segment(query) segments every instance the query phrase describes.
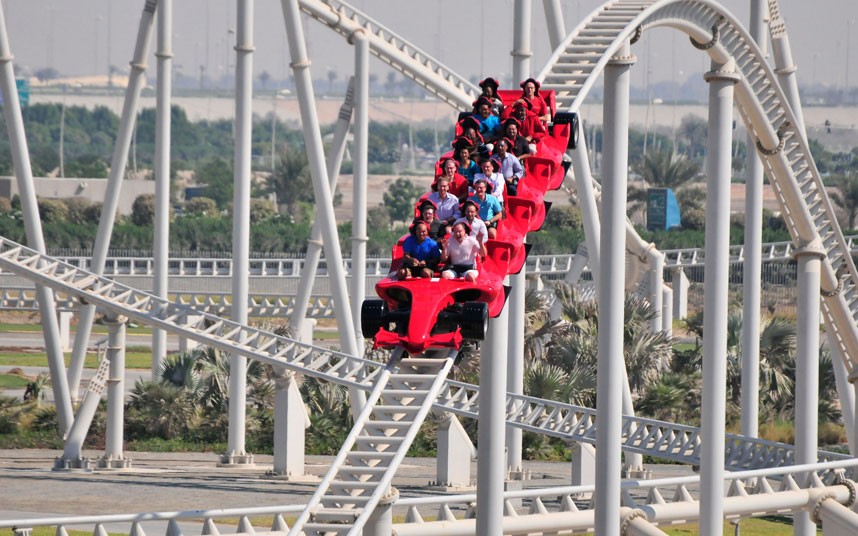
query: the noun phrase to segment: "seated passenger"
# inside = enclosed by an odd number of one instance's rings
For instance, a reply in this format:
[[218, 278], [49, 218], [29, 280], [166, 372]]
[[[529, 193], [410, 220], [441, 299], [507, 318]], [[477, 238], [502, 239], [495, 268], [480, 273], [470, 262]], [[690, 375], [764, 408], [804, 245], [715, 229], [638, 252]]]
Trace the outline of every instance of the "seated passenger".
[[432, 191], [436, 190], [438, 181], [442, 178], [446, 178], [450, 186], [449, 193], [455, 196], [459, 199], [460, 203], [469, 197], [469, 181], [462, 175], [458, 171], [459, 166], [456, 160], [452, 158], [447, 158], [442, 163], [441, 169], [443, 174], [438, 176], [432, 186]]
[[503, 207], [496, 197], [488, 195], [489, 185], [485, 179], [475, 181], [474, 186], [475, 194], [469, 200], [474, 202], [478, 207], [478, 213], [480, 217], [486, 225], [489, 238], [495, 238], [497, 234], [497, 222], [501, 219], [503, 212]]
[[497, 198], [499, 202], [503, 203], [503, 198], [505, 186], [505, 181], [503, 177], [498, 171], [498, 163], [488, 158], [480, 161], [480, 166], [481, 172], [475, 175], [475, 181], [484, 180], [490, 185], [490, 194]]
[[445, 227], [452, 225], [460, 216], [459, 205], [460, 203], [458, 199], [449, 193], [450, 187], [450, 181], [445, 177], [440, 177], [436, 182], [436, 191], [429, 195], [427, 199], [437, 207], [435, 211], [435, 217], [440, 220]]
[[471, 159], [472, 146], [468, 138], [460, 137], [454, 143], [454, 157], [459, 165], [458, 172], [465, 177], [469, 184], [472, 184], [474, 176], [479, 170], [477, 163]]
[[410, 275], [412, 277], [431, 278], [440, 258], [440, 252], [437, 242], [429, 237], [429, 227], [423, 220], [411, 225], [410, 234], [403, 243], [402, 267], [397, 272], [397, 279], [404, 280]]
[[461, 205], [461, 210], [464, 216], [455, 221], [457, 222], [455, 223], [464, 222], [468, 223], [470, 230], [470, 236], [482, 236], [481, 242], [485, 243], [488, 238], [488, 230], [484, 222], [478, 217], [479, 207], [474, 201], [469, 199]]
[[530, 145], [526, 138], [520, 135], [520, 122], [512, 116], [504, 121], [504, 137], [505, 137], [512, 142], [512, 152], [520, 161], [530, 156]]
[[523, 89], [521, 101], [523, 99], [530, 101], [534, 114], [543, 122], [551, 121], [550, 110], [546, 102], [539, 93], [540, 83], [533, 78], [528, 78], [519, 85]]
[[[547, 131], [542, 123], [534, 114], [528, 113], [524, 106], [516, 105], [513, 109], [512, 117], [518, 120], [520, 124], [519, 131], [520, 135], [527, 139], [529, 144], [535, 144], [542, 140], [547, 135]], [[531, 154], [535, 154], [535, 150], [531, 150]]]
[[468, 281], [475, 282], [478, 275], [476, 268], [476, 255], [486, 256], [487, 252], [481, 236], [474, 237], [470, 236], [470, 229], [466, 222], [458, 222], [453, 226], [452, 237], [444, 240], [441, 261], [448, 264], [448, 268], [441, 273], [442, 277], [446, 279], [463, 278]]
[[493, 114], [491, 110], [492, 105], [490, 100], [483, 97], [481, 97], [474, 102], [474, 112], [473, 116], [480, 124], [479, 132], [486, 142], [493, 142], [500, 134], [501, 127], [499, 117]]
[[484, 97], [492, 103], [491, 111], [496, 116], [501, 117], [503, 112], [504, 107], [501, 99], [497, 95], [497, 91], [499, 87], [499, 84], [497, 80], [491, 77], [487, 77], [478, 84], [482, 90], [481, 97]]
[[419, 209], [419, 214], [411, 224], [414, 224], [420, 221], [424, 222], [428, 225], [429, 231], [429, 239], [438, 240], [447, 234], [447, 226], [444, 221], [440, 220], [436, 217], [436, 205], [431, 200], [425, 199], [420, 204]]
[[511, 142], [505, 138], [501, 138], [496, 142], [495, 154], [492, 158], [498, 162], [500, 167], [500, 172], [505, 181], [508, 194], [513, 196], [517, 195], [517, 187], [519, 180], [524, 176], [524, 169], [520, 161], [515, 155], [510, 152]]

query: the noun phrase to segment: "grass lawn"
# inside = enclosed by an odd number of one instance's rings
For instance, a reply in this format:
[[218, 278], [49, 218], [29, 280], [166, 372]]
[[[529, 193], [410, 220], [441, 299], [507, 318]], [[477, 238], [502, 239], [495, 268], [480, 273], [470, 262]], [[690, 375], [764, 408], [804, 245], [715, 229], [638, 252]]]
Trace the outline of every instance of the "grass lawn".
[[17, 375], [4, 374], [0, 374], [0, 389], [20, 389], [25, 388], [30, 381]]
[[[27, 366], [36, 366], [43, 367], [48, 365], [47, 360], [46, 352], [0, 352], [0, 367]], [[131, 369], [147, 369], [151, 367], [151, 351], [147, 349], [145, 352], [135, 351], [126, 351], [126, 368]], [[85, 368], [93, 368], [97, 367], [97, 355], [94, 353], [88, 353], [85, 362]], [[70, 353], [64, 353], [66, 366], [70, 366]]]
[[[753, 518], [741, 520], [739, 527], [741, 536], [791, 536], [793, 533], [793, 526], [790, 521], [786, 519], [760, 519]], [[664, 532], [672, 536], [696, 535], [700, 533], [698, 524], [686, 524], [669, 527], [660, 527]], [[736, 532], [736, 526], [725, 521], [724, 524], [724, 536], [733, 536]], [[817, 529], [817, 534], [822, 534], [821, 530]]]
[[[39, 323], [0, 323], [0, 333], [7, 332], [38, 332], [42, 331], [42, 325]], [[130, 334], [151, 334], [152, 329], [143, 325], [138, 327], [127, 327], [126, 331]], [[93, 333], [98, 334], [107, 335], [108, 331], [106, 326], [95, 324], [92, 329]], [[72, 334], [75, 334], [73, 329]]]

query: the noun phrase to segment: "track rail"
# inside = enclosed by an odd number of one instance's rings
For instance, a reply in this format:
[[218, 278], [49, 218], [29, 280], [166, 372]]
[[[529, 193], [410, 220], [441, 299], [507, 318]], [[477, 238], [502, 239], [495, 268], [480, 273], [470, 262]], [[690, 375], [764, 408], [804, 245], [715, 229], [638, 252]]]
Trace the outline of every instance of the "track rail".
[[747, 128], [758, 139], [757, 148], [771, 181], [793, 241], [800, 247], [812, 246], [821, 248], [824, 254], [822, 274], [823, 305], [822, 309], [827, 329], [838, 346], [850, 376], [855, 376], [858, 357], [858, 273], [852, 260], [850, 245], [846, 242], [836, 221], [834, 211], [806, 141], [797, 130], [798, 122], [773, 72], [753, 40], [734, 17], [715, 3], [704, 0], [619, 0], [604, 5], [589, 15], [555, 51], [539, 75], [545, 88], [556, 91], [558, 109], [577, 111], [604, 68], [623, 43], [637, 33], [658, 26], [669, 26], [688, 34], [694, 42], [707, 44], [706, 53], [717, 62], [725, 65], [732, 59], [741, 78], [736, 88], [737, 105]]
[[[6, 239], [0, 238], [0, 267], [61, 292], [138, 321], [220, 349], [320, 379], [367, 391], [371, 390], [377, 377], [385, 369], [385, 364], [302, 343], [230, 321], [189, 307], [173, 303], [56, 260]], [[511, 426], [555, 437], [595, 444], [595, 410], [558, 402], [519, 395], [507, 395], [507, 420]], [[623, 449], [689, 464], [699, 464], [700, 432], [698, 428], [636, 417], [623, 416]], [[754, 468], [789, 465], [794, 457], [794, 446], [734, 435], [727, 435], [726, 468]], [[434, 403], [433, 409], [475, 419], [478, 415], [479, 386], [446, 380]], [[840, 460], [844, 455], [820, 452], [820, 461]]]

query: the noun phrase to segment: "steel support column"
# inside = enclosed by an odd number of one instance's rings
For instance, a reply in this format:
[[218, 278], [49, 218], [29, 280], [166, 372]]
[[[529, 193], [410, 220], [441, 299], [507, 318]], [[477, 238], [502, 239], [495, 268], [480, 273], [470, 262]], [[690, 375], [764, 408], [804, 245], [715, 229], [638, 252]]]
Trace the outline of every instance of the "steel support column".
[[[300, 282], [297, 288], [295, 303], [296, 305], [290, 320], [295, 338], [300, 338], [306, 319], [307, 308], [315, 281], [316, 273], [323, 248], [321, 223], [319, 219], [314, 219], [303, 264]], [[335, 191], [340, 169], [346, 146], [346, 141], [353, 112], [353, 102], [355, 79], [351, 78], [347, 92], [336, 122], [330, 156], [327, 163], [330, 191]], [[305, 340], [306, 344], [313, 341]]]
[[497, 535], [502, 534], [504, 511], [505, 455], [506, 389], [507, 343], [506, 333], [508, 324], [509, 304], [505, 304], [501, 313], [497, 318], [491, 319], [486, 340], [482, 343], [480, 359], [480, 394], [478, 435], [479, 453], [477, 463], [477, 514], [476, 519], [477, 535]]
[[[172, 0], [161, 0], [158, 15], [157, 52], [156, 134], [155, 139], [155, 209], [153, 263], [153, 294], [161, 298], [168, 298], [169, 225], [170, 201], [170, 165], [171, 127], [172, 71]], [[167, 352], [167, 335], [164, 330], [152, 329], [152, 355], [151, 368], [153, 381], [157, 380], [156, 376], [160, 369]]]
[[[299, 102], [304, 138], [313, 181], [315, 200], [317, 211], [317, 221], [321, 221], [322, 235], [331, 283], [335, 309], [344, 353], [355, 355], [363, 355], [356, 346], [356, 341], [349, 303], [349, 299], [333, 205], [333, 201], [324, 158], [323, 147], [316, 110], [314, 93], [301, 20], [301, 15], [297, 0], [281, 0], [289, 45], [291, 61]], [[353, 414], [362, 407], [365, 399], [355, 390], [350, 390], [350, 399]]]
[[[764, 174], [762, 162], [756, 151], [750, 150], [746, 159], [744, 250], [743, 273], [743, 291], [741, 397], [741, 414], [740, 425], [742, 434], [749, 437], [758, 437], [759, 415], [759, 352], [760, 342], [762, 241], [763, 189]], [[752, 38], [757, 42], [764, 55], [767, 49], [765, 26], [767, 11], [766, 0], [751, 0], [750, 23], [749, 27]], [[755, 147], [756, 139], [748, 130], [746, 142], [746, 147]]]
[[350, 40], [355, 47], [355, 112], [353, 162], [353, 206], [352, 229], [351, 284], [351, 302], [352, 318], [355, 323], [356, 346], [358, 350], [363, 350], [364, 342], [361, 330], [361, 309], [366, 293], [366, 258], [367, 234], [367, 198], [369, 95], [369, 61], [370, 55], [369, 42], [363, 30], [353, 33]]
[[705, 235], [706, 275], [704, 285], [703, 392], [702, 395], [701, 504], [700, 531], [703, 536], [720, 536], [723, 531], [726, 387], [726, 372], [729, 264], [729, 219], [733, 94], [735, 84], [739, 79], [731, 62], [723, 66], [713, 61], [712, 70], [703, 76], [709, 84], [709, 132], [707, 144], [707, 190], [706, 214], [715, 215], [707, 221]]
[[[125, 92], [120, 122], [111, 159], [110, 170], [97, 233], [88, 270], [98, 275], [103, 274], [120, 197], [122, 181], [124, 177], [138, 109], [139, 96], [145, 82], [145, 72], [157, 0], [146, 0], [140, 20], [128, 83]], [[71, 363], [68, 373], [68, 383], [71, 391], [76, 393], [79, 385], [93, 322], [95, 317], [95, 306], [85, 304], [80, 310]]]
[[[794, 257], [798, 261], [797, 332], [796, 340], [795, 425], [795, 464], [811, 464], [817, 462], [819, 365], [820, 323], [820, 270], [825, 251], [821, 243], [815, 242], [795, 252]], [[816, 534], [816, 525], [807, 511], [796, 514], [794, 522], [794, 536], [812, 536]]]
[[620, 534], [621, 435], [622, 431], [622, 388], [624, 368], [623, 344], [625, 259], [625, 239], [628, 163], [628, 140], [630, 69], [635, 60], [627, 40], [606, 66], [604, 77], [605, 96], [604, 100], [602, 222], [600, 245], [602, 260], [600, 267], [601, 276], [598, 283], [598, 305], [600, 313], [600, 327], [598, 335], [597, 408], [596, 474], [595, 507], [595, 533], [600, 534]]
[[[510, 292], [507, 305], [509, 317], [507, 331], [508, 367], [506, 371], [506, 389], [513, 394], [523, 394], [524, 354], [524, 327], [526, 283], [525, 269], [518, 273], [509, 275]], [[514, 24], [513, 47], [511, 54], [513, 58], [513, 82], [515, 83], [528, 77], [530, 68], [531, 33], [530, 24], [532, 9], [531, 0], [516, 0], [514, 6], [516, 17]], [[505, 435], [506, 452], [506, 465], [511, 478], [518, 480], [524, 477], [522, 469], [522, 431], [515, 427], [507, 427]]]
[[110, 314], [105, 317], [105, 323], [108, 328], [108, 341], [106, 359], [110, 361], [107, 383], [107, 419], [105, 449], [105, 455], [98, 461], [99, 468], [126, 468], [130, 466], [130, 461], [124, 457], [123, 446], [124, 429], [126, 334], [127, 317]]
[[532, 56], [531, 39], [531, 31], [532, 5], [531, 0], [514, 0], [513, 33], [513, 48], [511, 55], [513, 58], [513, 84], [517, 84], [530, 76], [530, 60]]
[[[254, 0], [237, 1], [236, 50], [236, 68], [234, 177], [233, 228], [232, 248], [233, 256], [231, 320], [246, 325], [248, 321], [250, 217], [252, 98], [253, 20]], [[246, 418], [246, 388], [247, 358], [233, 353], [230, 357], [229, 392], [229, 428], [227, 452], [221, 456], [221, 465], [253, 464], [253, 456], [247, 453], [245, 448]]]
[[[12, 62], [13, 58], [8, 40], [8, 36], [3, 9], [0, 4], [0, 88], [4, 102], [3, 111], [21, 203], [21, 208], [27, 240], [30, 247], [42, 254], [46, 251], [42, 230], [23, 121]], [[74, 418], [72, 409], [69, 384], [67, 380], [53, 292], [48, 288], [40, 285], [36, 288], [48, 362], [60, 431], [63, 436], [67, 435], [71, 429]]]
[[545, 16], [546, 18], [550, 49], [552, 50], [556, 49], [567, 35], [564, 19], [564, 16], [560, 0], [543, 0]]

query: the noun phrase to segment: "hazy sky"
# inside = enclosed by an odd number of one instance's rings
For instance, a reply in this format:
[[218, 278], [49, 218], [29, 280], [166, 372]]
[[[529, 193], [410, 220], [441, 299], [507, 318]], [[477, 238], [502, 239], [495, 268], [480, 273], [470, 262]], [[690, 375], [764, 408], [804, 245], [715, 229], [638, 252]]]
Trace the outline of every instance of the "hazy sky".
[[[125, 68], [130, 60], [144, 0], [2, 0], [16, 69], [52, 67], [67, 75], [106, 74], [110, 64]], [[508, 76], [511, 70], [513, 0], [354, 0], [351, 4], [466, 76]], [[781, 2], [801, 83], [822, 83], [838, 87], [858, 85], [858, 0], [788, 0]], [[234, 28], [236, 16], [236, 0], [174, 0], [174, 60], [177, 71], [184, 76], [196, 78], [202, 65], [213, 79], [234, 68]], [[634, 50], [640, 59], [634, 70], [633, 84], [643, 86], [648, 69], [652, 81], [681, 80], [708, 69], [708, 57], [692, 48], [686, 37], [673, 30], [658, 29], [648, 32]], [[255, 0], [254, 73], [266, 70], [275, 78], [285, 77], [289, 59], [280, 0]], [[308, 18], [305, 26], [314, 77], [324, 78], [329, 69], [335, 69], [341, 79], [352, 73], [353, 51], [339, 35]], [[533, 0], [533, 75], [540, 71], [549, 54], [542, 1]], [[594, 0], [563, 0], [567, 31], [571, 31], [580, 19], [602, 3]], [[749, 0], [725, 0], [721, 3], [743, 22], [749, 18]], [[377, 59], [371, 65], [383, 81], [387, 71]], [[150, 72], [154, 72], [154, 56], [149, 60]]]

